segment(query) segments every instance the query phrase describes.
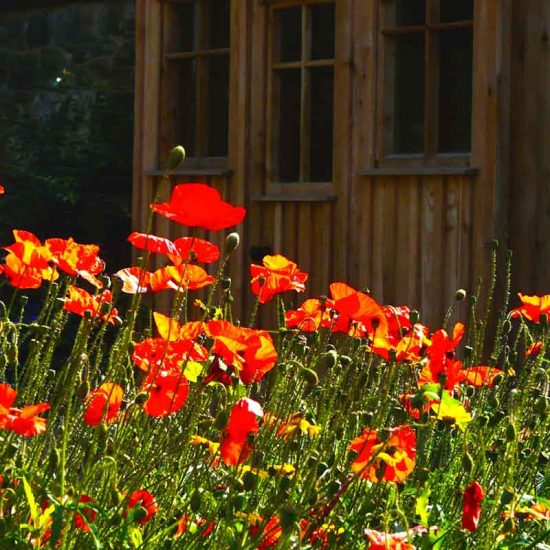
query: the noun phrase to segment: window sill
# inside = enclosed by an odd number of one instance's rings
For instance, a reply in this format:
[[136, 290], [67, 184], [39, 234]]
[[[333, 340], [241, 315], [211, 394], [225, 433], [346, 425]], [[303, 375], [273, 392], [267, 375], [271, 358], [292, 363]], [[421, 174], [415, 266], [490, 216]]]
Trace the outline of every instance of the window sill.
[[474, 176], [478, 174], [480, 170], [476, 167], [466, 166], [440, 166], [411, 166], [402, 168], [396, 167], [385, 167], [365, 169], [359, 169], [357, 173], [362, 176], [434, 176], [455, 175]]
[[269, 193], [271, 194], [259, 195], [253, 195], [252, 200], [256, 202], [307, 202], [311, 203], [324, 202], [335, 202], [338, 197], [334, 194], [328, 194], [324, 195], [320, 194], [316, 195], [294, 194], [279, 194]]
[[[180, 176], [184, 177], [189, 176], [201, 176], [205, 177], [210, 176], [231, 176], [234, 171], [230, 168], [219, 168], [215, 167], [207, 168], [191, 168], [180, 168], [170, 172], [169, 176]], [[146, 176], [164, 176], [165, 171], [158, 169], [151, 169], [144, 172]]]

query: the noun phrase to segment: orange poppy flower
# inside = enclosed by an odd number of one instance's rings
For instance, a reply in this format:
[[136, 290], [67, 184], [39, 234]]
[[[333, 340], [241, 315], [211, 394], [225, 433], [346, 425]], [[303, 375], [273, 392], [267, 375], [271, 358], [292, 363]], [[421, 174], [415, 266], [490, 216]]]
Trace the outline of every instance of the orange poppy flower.
[[115, 383], [111, 383], [107, 382], [102, 384], [96, 389], [91, 391], [86, 398], [87, 407], [84, 416], [84, 421], [90, 426], [98, 426], [102, 421], [107, 422], [113, 421], [121, 406], [124, 392], [121, 386]]
[[209, 521], [203, 518], [198, 518], [195, 522], [191, 517], [186, 514], [183, 514], [178, 521], [177, 528], [173, 538], [178, 538], [183, 534], [188, 531], [190, 526], [194, 524], [199, 528], [203, 528], [201, 535], [202, 540], [206, 538], [213, 532], [215, 525], [213, 521]]
[[408, 542], [411, 533], [425, 533], [426, 529], [421, 526], [411, 528], [406, 532], [395, 533], [391, 534], [377, 531], [372, 529], [365, 529], [364, 533], [369, 542], [368, 550], [414, 550], [414, 546]]
[[525, 357], [536, 356], [539, 354], [542, 349], [543, 344], [542, 341], [537, 341], [532, 343], [526, 351], [525, 353]]
[[341, 314], [363, 324], [369, 336], [374, 336], [380, 338], [385, 338], [388, 333], [388, 321], [383, 309], [375, 300], [366, 294], [356, 290], [345, 283], [336, 282], [330, 285], [330, 290], [334, 303], [334, 308]]
[[143, 293], [147, 292], [150, 283], [151, 273], [138, 267], [131, 267], [129, 268], [121, 269], [113, 275], [123, 281], [122, 292], [130, 294]]
[[217, 261], [220, 257], [220, 250], [216, 245], [205, 240], [194, 237], [183, 237], [175, 240], [174, 244], [177, 250], [177, 254], [173, 256], [170, 256], [171, 261], [176, 265], [180, 263], [188, 261], [206, 263], [212, 263]]
[[171, 341], [186, 340], [196, 339], [202, 334], [204, 333], [205, 327], [201, 321], [190, 322], [180, 325], [177, 320], [157, 312], [153, 312], [153, 316], [156, 328], [161, 338]]
[[142, 518], [137, 520], [137, 524], [144, 524], [151, 520], [158, 511], [159, 507], [155, 499], [151, 493], [145, 489], [140, 489], [133, 492], [130, 496], [128, 502], [128, 506], [129, 510], [133, 510], [136, 507], [141, 507], [145, 509], [146, 515]]
[[25, 406], [21, 409], [12, 407], [17, 395], [16, 390], [7, 384], [0, 384], [0, 429], [10, 430], [20, 435], [30, 437], [44, 433], [46, 429], [46, 419], [39, 417], [40, 413], [44, 412], [50, 408], [49, 403], [41, 403], [34, 405], [29, 405]]
[[191, 264], [181, 264], [177, 266], [168, 266], [155, 271], [151, 276], [150, 281], [151, 291], [156, 292], [162, 290], [171, 289], [180, 291], [191, 290], [196, 290], [210, 285], [215, 282], [215, 278], [207, 273], [202, 267]]
[[[79, 506], [79, 512], [75, 513], [74, 520], [74, 524], [76, 528], [80, 529], [85, 532], [90, 532], [91, 529], [89, 524], [94, 522], [98, 513], [92, 508]], [[89, 502], [93, 502], [93, 499], [87, 495], [82, 495], [79, 499], [79, 504], [81, 504]]]
[[308, 278], [308, 274], [300, 271], [297, 264], [280, 255], [268, 256], [264, 257], [262, 261], [263, 266], [259, 266], [254, 264], [250, 265], [251, 285], [252, 292], [259, 297], [259, 302], [263, 304], [272, 300], [276, 294], [293, 290], [300, 292], [305, 291], [305, 283]]
[[263, 410], [260, 404], [253, 400], [248, 398], [242, 398], [233, 406], [228, 423], [222, 434], [220, 449], [221, 458], [226, 465], [236, 465], [244, 462], [250, 450], [249, 434], [255, 435], [259, 430], [258, 418], [263, 417]]
[[116, 322], [118, 312], [115, 307], [107, 314], [103, 314], [102, 310], [105, 305], [110, 304], [112, 295], [110, 291], [105, 291], [101, 294], [92, 296], [86, 290], [70, 285], [68, 289], [68, 296], [63, 299], [64, 303], [64, 309], [81, 316], [88, 315], [93, 318], [98, 318], [112, 323]]
[[308, 299], [303, 302], [297, 310], [288, 310], [285, 314], [285, 320], [287, 328], [297, 328], [303, 332], [316, 332], [320, 327], [330, 328], [332, 323], [333, 314], [334, 310], [330, 306], [331, 300], [322, 301], [318, 299]]
[[246, 214], [245, 207], [236, 207], [222, 200], [220, 193], [214, 188], [202, 183], [187, 183], [177, 185], [173, 188], [170, 202], [150, 205], [153, 211], [175, 222], [191, 227], [199, 227], [206, 230], [216, 231], [233, 226], [242, 222]]
[[362, 478], [375, 482], [383, 480], [401, 483], [412, 473], [415, 464], [416, 448], [416, 437], [414, 429], [406, 424], [389, 430], [389, 436], [385, 441], [380, 438], [376, 430], [367, 427], [362, 434], [350, 442], [350, 450], [359, 453], [351, 465], [352, 470]]
[[484, 491], [480, 484], [476, 481], [472, 482], [466, 489], [463, 496], [463, 504], [462, 527], [463, 528], [471, 532], [475, 531], [477, 528], [480, 520], [481, 512], [481, 503], [484, 498]]
[[532, 322], [539, 323], [541, 319], [541, 315], [544, 314], [548, 316], [550, 313], [550, 294], [539, 296], [534, 295], [530, 296], [519, 293], [518, 295], [523, 305], [511, 311], [512, 317], [518, 317], [521, 315]]
[[150, 395], [143, 407], [144, 412], [150, 416], [157, 417], [165, 417], [180, 410], [187, 399], [189, 392], [189, 385], [185, 376], [179, 372], [160, 371], [153, 376], [148, 377], [141, 389]]
[[489, 366], [473, 366], [463, 370], [462, 372], [467, 383], [475, 387], [480, 387], [484, 386], [493, 387], [495, 377], [498, 375], [503, 374], [502, 370]]
[[168, 239], [145, 233], [134, 232], [129, 235], [127, 240], [134, 246], [139, 249], [146, 250], [153, 253], [177, 255], [178, 253], [174, 243]]
[[6, 194], [5, 193], [5, 189], [3, 185], [0, 185], [0, 195]]
[[385, 338], [379, 338], [375, 336], [371, 349], [372, 352], [388, 361], [390, 358], [390, 352], [393, 351], [395, 361], [411, 361], [415, 362], [421, 360], [421, 353], [427, 341], [427, 337], [429, 328], [417, 322], [412, 328], [406, 330], [406, 335], [401, 338], [395, 338], [390, 334]]
[[459, 322], [454, 325], [452, 339], [445, 330], [441, 329], [432, 334], [428, 342], [427, 355], [431, 358], [440, 358], [444, 356], [453, 354], [456, 348], [460, 342], [465, 332], [465, 326]]
[[71, 238], [68, 239], [53, 238], [45, 240], [45, 246], [50, 250], [54, 257], [59, 269], [72, 276], [81, 276], [96, 286], [100, 287], [102, 285], [93, 277], [103, 271], [105, 265], [102, 259], [98, 255], [100, 250], [99, 246], [92, 244], [81, 244], [77, 243]]

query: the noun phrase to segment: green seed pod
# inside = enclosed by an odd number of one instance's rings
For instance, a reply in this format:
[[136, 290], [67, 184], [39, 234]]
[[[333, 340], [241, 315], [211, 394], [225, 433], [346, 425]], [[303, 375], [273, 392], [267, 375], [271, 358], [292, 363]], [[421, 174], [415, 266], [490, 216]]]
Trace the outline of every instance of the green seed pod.
[[279, 512], [280, 524], [284, 534], [293, 529], [299, 518], [297, 509], [292, 505], [285, 505]]
[[508, 442], [512, 442], [516, 440], [517, 438], [517, 434], [516, 429], [513, 423], [509, 422], [506, 427], [505, 436], [506, 434], [506, 441]]
[[466, 290], [462, 289], [458, 289], [455, 293], [455, 300], [458, 302], [462, 301], [466, 298], [467, 292], [466, 294]]
[[256, 489], [258, 482], [258, 478], [256, 474], [255, 474], [251, 471], [246, 471], [243, 476], [242, 479], [244, 490], [249, 491], [253, 491]]
[[514, 519], [510, 516], [503, 522], [503, 526], [502, 529], [503, 533], [510, 533], [514, 531], [515, 530], [515, 526]]
[[237, 232], [233, 232], [229, 234], [228, 234], [226, 238], [225, 239], [225, 253], [230, 254], [235, 251], [238, 247], [240, 243], [240, 237], [238, 233]]
[[147, 515], [147, 511], [144, 507], [140, 506], [137, 506], [132, 509], [132, 519], [137, 522], [144, 519]]
[[314, 370], [304, 367], [303, 367], [301, 371], [301, 373], [309, 387], [313, 387], [317, 386], [319, 383], [319, 378], [317, 374]]
[[227, 426], [229, 418], [228, 412], [224, 409], [223, 409], [218, 412], [214, 421], [214, 427], [219, 430], [221, 430]]
[[474, 467], [474, 461], [470, 453], [466, 452], [463, 456], [462, 459], [462, 467], [465, 473], [469, 474], [473, 471]]
[[165, 163], [166, 170], [174, 170], [178, 168], [182, 164], [185, 159], [186, 155], [185, 149], [180, 145], [178, 145], [171, 150], [169, 155]]

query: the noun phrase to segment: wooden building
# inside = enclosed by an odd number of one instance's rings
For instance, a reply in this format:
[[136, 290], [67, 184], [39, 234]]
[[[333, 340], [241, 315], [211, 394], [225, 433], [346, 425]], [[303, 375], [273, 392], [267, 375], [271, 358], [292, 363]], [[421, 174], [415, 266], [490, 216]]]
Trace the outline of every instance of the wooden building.
[[[145, 228], [149, 202], [159, 179], [162, 156], [175, 144], [183, 144], [189, 157], [173, 181], [205, 181], [219, 188], [231, 202], [247, 206], [248, 215], [240, 231], [244, 242], [232, 266], [233, 282], [249, 309], [248, 264], [269, 252], [283, 253], [311, 274], [310, 295], [324, 294], [332, 280], [344, 280], [358, 288], [368, 287], [382, 303], [408, 304], [421, 310], [428, 321], [439, 322], [457, 287], [472, 289], [479, 275], [486, 273], [488, 260], [487, 243], [495, 237], [515, 252], [515, 285], [525, 292], [550, 291], [550, 42], [550, 1], [540, 0], [137, 0], [137, 26], [134, 227]], [[180, 230], [157, 218], [155, 231], [173, 238]]]

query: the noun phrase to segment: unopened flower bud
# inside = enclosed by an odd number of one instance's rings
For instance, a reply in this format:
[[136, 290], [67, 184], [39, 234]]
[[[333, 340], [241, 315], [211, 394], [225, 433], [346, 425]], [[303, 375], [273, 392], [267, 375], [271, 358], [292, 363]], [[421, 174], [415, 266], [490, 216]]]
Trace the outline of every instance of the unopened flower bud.
[[319, 378], [316, 372], [311, 369], [307, 368], [303, 368], [302, 370], [302, 374], [304, 378], [308, 385], [314, 387], [318, 385], [319, 383]]
[[231, 232], [225, 239], [225, 251], [228, 255], [229, 254], [236, 250], [238, 247], [240, 243], [240, 237], [238, 233], [236, 232]]
[[298, 520], [298, 513], [295, 507], [291, 505], [286, 505], [280, 510], [279, 514], [280, 524], [283, 532], [287, 532], [293, 529], [295, 525]]
[[174, 170], [178, 168], [182, 163], [185, 159], [186, 155], [185, 149], [180, 145], [178, 145], [171, 150], [168, 158], [166, 161], [165, 166], [167, 170]]
[[464, 300], [465, 299], [467, 294], [465, 289], [458, 289], [455, 294], [455, 300], [459, 302]]
[[409, 314], [409, 319], [412, 325], [416, 324], [419, 320], [419, 312], [416, 310], [411, 310]]
[[133, 508], [132, 513], [132, 519], [137, 522], [144, 519], [147, 515], [147, 511], [144, 507], [140, 506], [138, 506]]
[[467, 452], [463, 455], [462, 460], [462, 466], [464, 471], [468, 474], [472, 472], [474, 467], [474, 462], [472, 456]]

